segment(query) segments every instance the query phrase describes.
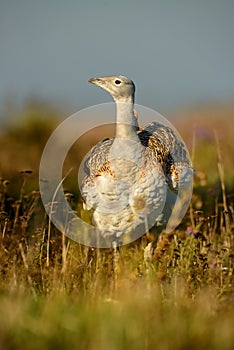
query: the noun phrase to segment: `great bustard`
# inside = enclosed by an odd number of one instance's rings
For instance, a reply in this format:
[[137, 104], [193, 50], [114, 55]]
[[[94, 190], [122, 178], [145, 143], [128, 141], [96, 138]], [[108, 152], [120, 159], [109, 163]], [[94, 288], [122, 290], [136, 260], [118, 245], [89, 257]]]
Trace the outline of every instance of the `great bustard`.
[[93, 78], [88, 81], [111, 93], [116, 105], [116, 131], [114, 139], [105, 139], [92, 148], [85, 162], [85, 176], [82, 183], [81, 190], [84, 201], [84, 208], [93, 210], [93, 222], [96, 227], [102, 230], [101, 236], [111, 238], [114, 246], [131, 242], [151, 229], [155, 233], [159, 232], [162, 228], [166, 228], [170, 221], [169, 228], [178, 225], [180, 213], [185, 211], [188, 204], [190, 187], [192, 175], [192, 170], [187, 150], [183, 143], [171, 128], [155, 121], [150, 124], [144, 129], [139, 129], [137, 118], [134, 108], [134, 102], [135, 86], [133, 82], [124, 76], [109, 76], [100, 78]]

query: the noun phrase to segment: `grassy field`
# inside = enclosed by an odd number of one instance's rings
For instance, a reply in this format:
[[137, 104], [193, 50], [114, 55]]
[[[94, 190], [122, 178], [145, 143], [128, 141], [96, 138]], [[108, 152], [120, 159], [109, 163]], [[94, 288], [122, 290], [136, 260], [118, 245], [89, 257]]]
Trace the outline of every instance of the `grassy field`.
[[[219, 114], [215, 108], [205, 108], [189, 114], [178, 121], [178, 129], [187, 143], [193, 158], [196, 171], [193, 196], [190, 209], [180, 225], [170, 236], [161, 236], [152, 261], [146, 265], [143, 258], [143, 250], [147, 243], [145, 238], [120, 248], [118, 268], [115, 278], [113, 272], [113, 257], [110, 250], [97, 250], [82, 246], [66, 238], [50, 224], [41, 204], [38, 188], [38, 171], [40, 156], [46, 141], [59, 119], [59, 114], [49, 106], [38, 105], [34, 102], [24, 107], [19, 123], [7, 123], [4, 133], [0, 134], [0, 160], [1, 164], [0, 201], [0, 349], [63, 349], [71, 347], [78, 349], [229, 349], [234, 347], [234, 244], [233, 225], [234, 203], [233, 166], [233, 139], [234, 133], [233, 108], [220, 108]], [[73, 206], [79, 206], [80, 199], [73, 187], [73, 180], [67, 180], [66, 187], [74, 195]], [[81, 157], [73, 149], [69, 156], [67, 167]], [[53, 117], [49, 123], [48, 116]]]

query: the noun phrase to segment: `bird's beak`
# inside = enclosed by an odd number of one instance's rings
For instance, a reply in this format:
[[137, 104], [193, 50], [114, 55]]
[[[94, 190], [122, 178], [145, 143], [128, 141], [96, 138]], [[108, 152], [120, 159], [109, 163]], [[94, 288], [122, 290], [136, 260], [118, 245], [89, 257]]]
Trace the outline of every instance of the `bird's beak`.
[[104, 79], [102, 78], [92, 78], [87, 81], [95, 85], [99, 86], [103, 86], [105, 83]]
[[88, 80], [91, 83], [101, 88], [111, 94], [112, 94], [111, 89], [111, 85], [110, 83], [112, 79], [112, 77], [103, 77], [99, 78], [92, 78]]

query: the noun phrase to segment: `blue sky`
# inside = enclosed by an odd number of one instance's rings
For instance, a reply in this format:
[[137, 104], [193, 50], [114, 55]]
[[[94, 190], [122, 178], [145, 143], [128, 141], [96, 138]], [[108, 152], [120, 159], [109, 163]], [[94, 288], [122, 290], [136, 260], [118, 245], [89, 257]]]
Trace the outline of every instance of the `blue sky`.
[[29, 0], [0, 0], [0, 111], [7, 97], [12, 96], [21, 103], [30, 96], [39, 96], [44, 99], [67, 104], [73, 112], [80, 108], [103, 102], [109, 102], [110, 98], [101, 90], [87, 83], [90, 77], [121, 74], [133, 79], [137, 87], [137, 103], [162, 111], [184, 105], [188, 105], [213, 100], [234, 99], [234, 2], [230, 0], [198, 0], [194, 1], [178, 0], [151, 1], [127, 0], [110, 1], [104, 0], [93, 1]]

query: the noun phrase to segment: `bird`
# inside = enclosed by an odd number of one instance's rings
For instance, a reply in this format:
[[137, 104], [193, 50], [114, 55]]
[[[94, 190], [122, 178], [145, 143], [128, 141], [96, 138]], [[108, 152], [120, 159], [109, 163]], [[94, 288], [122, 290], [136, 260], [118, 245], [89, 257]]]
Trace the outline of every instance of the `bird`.
[[[84, 209], [92, 211], [92, 222], [98, 229], [102, 238], [112, 242], [112, 247], [116, 251], [116, 247], [133, 241], [149, 232], [153, 232], [153, 237], [157, 237], [162, 230], [172, 230], [180, 221], [188, 206], [191, 194], [191, 187], [193, 170], [187, 149], [184, 143], [172, 128], [155, 120], [141, 129], [138, 123], [138, 113], [134, 110], [135, 96], [135, 85], [133, 81], [123, 75], [116, 75], [89, 79], [89, 82], [101, 88], [110, 94], [114, 101], [116, 109], [115, 137], [111, 139], [107, 138], [101, 141], [92, 148], [84, 162], [84, 176], [81, 187]], [[145, 251], [145, 258], [151, 257], [155, 246], [151, 241]]]

